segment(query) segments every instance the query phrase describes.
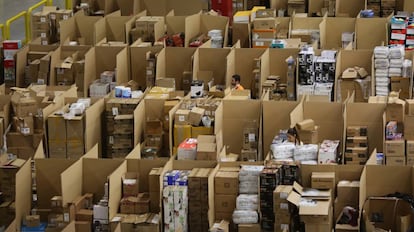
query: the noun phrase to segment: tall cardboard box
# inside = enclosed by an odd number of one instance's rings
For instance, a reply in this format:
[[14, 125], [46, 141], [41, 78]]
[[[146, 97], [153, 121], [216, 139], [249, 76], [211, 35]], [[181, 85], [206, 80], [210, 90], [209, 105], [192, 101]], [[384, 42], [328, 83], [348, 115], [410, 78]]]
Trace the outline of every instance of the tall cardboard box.
[[215, 188], [215, 193], [218, 194], [232, 194], [237, 195], [239, 190], [239, 176], [238, 172], [228, 172], [218, 171], [215, 177], [215, 184], [214, 182]]

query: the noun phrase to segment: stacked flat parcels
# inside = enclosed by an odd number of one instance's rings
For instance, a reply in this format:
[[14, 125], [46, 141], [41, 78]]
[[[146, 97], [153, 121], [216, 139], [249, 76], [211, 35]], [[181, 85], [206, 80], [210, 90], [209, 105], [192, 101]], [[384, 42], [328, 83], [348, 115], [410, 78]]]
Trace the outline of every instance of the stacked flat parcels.
[[407, 25], [407, 30], [406, 45], [406, 49], [408, 50], [412, 50], [414, 45], [414, 17], [409, 17]]
[[287, 2], [288, 8], [288, 15], [291, 16], [293, 15], [293, 12], [298, 13], [306, 13], [306, 2], [303, 0], [288, 0], [288, 4]]
[[[104, 97], [114, 89], [116, 84], [116, 80], [115, 71], [105, 71], [100, 74], [100, 79], [94, 81], [89, 87], [89, 95], [92, 97]], [[131, 98], [131, 94], [127, 95], [129, 96], [122, 96], [125, 98]]]
[[105, 143], [106, 149], [104, 149], [106, 157], [113, 158], [124, 158], [132, 150], [133, 146], [133, 130], [134, 126], [133, 121], [133, 113], [135, 109], [140, 101], [140, 99], [111, 98], [106, 102], [105, 119], [105, 125], [104, 134], [106, 138]]
[[132, 29], [130, 33], [133, 41], [138, 40], [136, 39], [140, 38], [145, 42], [153, 42], [159, 39], [160, 38], [155, 38], [160, 35], [162, 36], [164, 33], [165, 22], [164, 21], [164, 17], [147, 16], [143, 16], [143, 17], [138, 18], [135, 23], [135, 29]]
[[328, 140], [324, 140], [321, 144], [319, 149], [318, 156], [318, 163], [321, 164], [337, 163], [338, 158], [339, 154], [339, 140], [332, 140], [334, 141]]
[[282, 185], [293, 185], [294, 182], [299, 180], [300, 178], [300, 168], [298, 164], [294, 162], [279, 161], [271, 160], [266, 163], [266, 166], [272, 167], [275, 166], [279, 167], [280, 173], [280, 179], [279, 183]]
[[172, 232], [175, 231], [181, 231], [185, 232], [188, 231], [188, 176], [190, 172], [186, 171], [173, 170], [171, 171], [167, 171], [164, 176], [163, 191], [164, 227], [164, 231]]
[[335, 80], [336, 60], [336, 51], [330, 50], [325, 50], [321, 52], [321, 56], [316, 56], [314, 51], [312, 47], [304, 47], [300, 52], [298, 58], [298, 70], [299, 74], [298, 92], [297, 90], [299, 96], [306, 94], [328, 96], [333, 100], [333, 92]]
[[49, 153], [49, 157], [58, 158], [62, 158], [79, 159], [85, 152], [85, 125], [84, 123], [85, 119], [84, 112], [90, 105], [90, 99], [78, 99], [77, 103], [69, 104], [49, 115], [47, 123], [48, 125], [48, 135]]
[[389, 97], [386, 109], [386, 119], [385, 138], [384, 151], [387, 165], [406, 165], [406, 157], [405, 140], [404, 136], [405, 132], [403, 128], [407, 128], [407, 135], [410, 137], [409, 133], [411, 129], [409, 128], [410, 120], [407, 120], [408, 126], [405, 127], [405, 108], [406, 102], [402, 100], [395, 97]]
[[273, 207], [273, 192], [278, 185], [279, 187], [281, 176], [281, 165], [275, 165], [271, 164], [266, 164], [263, 170], [260, 175], [260, 202], [261, 224], [261, 228], [264, 230], [273, 230], [275, 221], [275, 217]]
[[290, 231], [290, 227], [292, 219], [292, 217], [294, 213], [294, 207], [292, 207], [287, 199], [289, 195], [293, 190], [293, 187], [290, 185], [280, 185], [275, 188], [275, 189], [273, 193], [273, 211], [275, 216], [274, 221], [274, 231], [277, 232]]
[[239, 167], [228, 169], [220, 168], [216, 174], [214, 179], [215, 191], [215, 220], [222, 220], [231, 221], [233, 212], [236, 207], [236, 199], [239, 192]]
[[212, 169], [206, 168], [194, 168], [190, 173], [188, 177], [188, 187], [189, 193], [188, 197], [189, 209], [189, 231], [208, 231], [209, 226], [208, 217], [208, 177]]
[[[345, 207], [349, 206], [355, 209], [358, 209], [359, 199], [359, 191], [360, 185], [359, 181], [346, 181], [342, 180], [344, 181], [339, 181], [337, 185], [337, 196], [335, 200], [334, 207], [334, 219], [337, 220]], [[335, 228], [339, 229], [344, 226], [337, 224]]]
[[40, 37], [41, 39], [41, 44], [43, 45], [47, 45], [52, 43], [53, 42], [51, 32], [51, 25], [50, 16], [49, 18], [50, 11], [46, 10], [39, 12], [32, 13], [31, 18], [32, 38], [36, 38]]
[[304, 188], [295, 182], [293, 186], [293, 191], [288, 194], [287, 200], [294, 205], [299, 208], [298, 213], [300, 220], [300, 224], [298, 221], [294, 221], [293, 225], [295, 229], [300, 228], [304, 223], [304, 228], [301, 228], [308, 232], [328, 232], [332, 231], [333, 225], [333, 217], [332, 196], [332, 192], [329, 190], [325, 191], [321, 190], [311, 189]]
[[345, 164], [365, 164], [369, 157], [368, 143], [368, 126], [347, 126], [347, 131], [346, 136], [347, 134], [345, 153]]
[[253, 23], [252, 40], [252, 47], [255, 48], [268, 48], [272, 44], [272, 40], [276, 38], [278, 30], [277, 28], [278, 24], [275, 18], [273, 17], [270, 17], [266, 18], [258, 18], [254, 19]]
[[242, 165], [239, 174], [239, 191], [240, 195], [237, 197], [236, 204], [236, 208], [232, 216], [233, 222], [236, 224], [255, 224], [259, 223], [259, 218], [258, 214], [259, 204], [258, 194], [259, 188], [259, 177], [265, 166]]

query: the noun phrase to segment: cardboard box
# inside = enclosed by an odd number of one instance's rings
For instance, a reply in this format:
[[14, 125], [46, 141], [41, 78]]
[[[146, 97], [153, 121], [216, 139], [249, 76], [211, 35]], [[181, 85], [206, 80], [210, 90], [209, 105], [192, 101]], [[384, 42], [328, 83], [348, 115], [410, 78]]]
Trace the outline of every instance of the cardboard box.
[[274, 18], [268, 17], [270, 18], [256, 18], [253, 22], [253, 28], [256, 29], [276, 29], [277, 27], [277, 23], [275, 18]]
[[406, 153], [407, 157], [412, 156], [414, 157], [414, 141], [412, 140], [407, 140], [406, 143]]
[[238, 227], [238, 232], [260, 232], [261, 230], [260, 224], [239, 224]]
[[257, 149], [243, 149], [241, 150], [240, 159], [242, 161], [246, 161], [253, 162], [257, 161]]
[[367, 126], [348, 126], [347, 128], [346, 135], [347, 137], [362, 136], [368, 136], [368, 130]]
[[198, 143], [197, 148], [197, 155], [196, 159], [199, 160], [217, 160], [217, 145], [214, 143]]
[[386, 156], [386, 165], [395, 166], [405, 166], [406, 164], [406, 157], [404, 156]]
[[345, 204], [349, 204], [351, 206], [357, 206], [359, 203], [359, 190], [360, 186], [359, 181], [340, 181], [337, 186], [337, 200], [341, 205]]
[[346, 147], [368, 147], [368, 138], [365, 136], [357, 136], [355, 137], [347, 137], [346, 142]]
[[216, 139], [215, 135], [199, 135], [196, 137], [192, 133], [193, 137], [198, 138], [197, 139], [197, 142], [200, 143], [216, 143]]
[[120, 204], [120, 213], [123, 214], [136, 214], [136, 210], [137, 206], [139, 200], [138, 197], [134, 197], [130, 196], [131, 197], [125, 197], [121, 199]]
[[85, 221], [92, 222], [93, 220], [93, 210], [84, 209], [80, 209], [76, 214], [76, 221]]
[[406, 116], [404, 120], [404, 138], [407, 140], [414, 140], [414, 116]]
[[386, 122], [391, 121], [404, 122], [405, 110], [405, 101], [398, 99], [394, 99], [396, 100], [389, 100], [389, 101], [386, 108]]
[[406, 110], [406, 114], [409, 116], [414, 116], [414, 100], [412, 99], [406, 99], [406, 105], [405, 103], [406, 108], [405, 106]]
[[311, 179], [311, 187], [317, 189], [331, 189], [333, 192], [335, 189], [335, 184], [336, 186], [335, 177], [335, 172], [312, 172]]
[[131, 196], [137, 196], [139, 192], [139, 173], [133, 172], [126, 172], [122, 177], [122, 192], [124, 197]]
[[390, 141], [385, 141], [385, 148], [384, 150], [385, 156], [405, 156], [405, 141], [403, 140], [394, 140]]
[[407, 156], [406, 159], [406, 165], [409, 166], [414, 166], [414, 156]]
[[280, 204], [285, 203], [283, 204], [288, 204], [288, 200], [287, 199], [290, 193], [292, 192], [293, 188], [292, 186], [286, 185], [278, 185], [274, 191], [273, 194], [273, 198], [274, 212], [277, 212], [279, 208]]
[[232, 194], [237, 195], [239, 190], [239, 181], [238, 172], [228, 172], [220, 171], [216, 174], [214, 183], [215, 187], [215, 193], [218, 194]]
[[40, 216], [38, 215], [27, 215], [25, 218], [25, 223], [26, 227], [36, 227], [40, 226]]
[[313, 131], [315, 127], [315, 123], [314, 120], [310, 119], [307, 119], [297, 123], [296, 125], [299, 130], [308, 131]]
[[189, 125], [174, 125], [174, 147], [178, 147], [185, 139], [190, 138], [191, 138], [191, 126]]
[[237, 195], [215, 194], [215, 211], [218, 212], [225, 212], [232, 213], [236, 208], [236, 203]]
[[92, 232], [92, 227], [91, 222], [83, 221], [75, 221], [75, 230], [77, 231], [88, 232]]
[[162, 172], [162, 168], [152, 168], [148, 175], [149, 189], [150, 192], [159, 192], [160, 190], [160, 176]]
[[305, 144], [317, 144], [319, 140], [319, 134], [318, 136], [319, 127], [317, 126], [314, 127], [316, 128], [312, 131], [302, 130], [298, 131], [299, 137], [300, 140]]
[[60, 115], [52, 114], [53, 115], [49, 115], [47, 120], [48, 130], [48, 137], [51, 139], [61, 141], [66, 141], [66, 123], [64, 118]]
[[175, 113], [175, 122], [174, 120], [175, 125], [188, 125], [190, 123], [189, 120], [190, 110], [178, 109]]
[[189, 115], [189, 119], [188, 119], [190, 124], [194, 126], [199, 126], [201, 122], [202, 117], [204, 116], [205, 110], [205, 109], [197, 107], [193, 107], [190, 112]]
[[200, 136], [201, 135], [210, 135], [214, 134], [214, 127], [208, 127], [200, 126], [194, 127], [193, 125], [192, 130], [192, 137], [196, 138]]

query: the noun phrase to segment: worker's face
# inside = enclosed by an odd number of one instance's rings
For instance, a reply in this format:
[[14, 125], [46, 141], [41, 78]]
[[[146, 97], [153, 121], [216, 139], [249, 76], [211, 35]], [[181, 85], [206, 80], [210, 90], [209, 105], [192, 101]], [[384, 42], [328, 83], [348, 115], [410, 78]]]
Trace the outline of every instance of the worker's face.
[[235, 78], [232, 78], [231, 83], [232, 86], [236, 86], [237, 82], [236, 82]]

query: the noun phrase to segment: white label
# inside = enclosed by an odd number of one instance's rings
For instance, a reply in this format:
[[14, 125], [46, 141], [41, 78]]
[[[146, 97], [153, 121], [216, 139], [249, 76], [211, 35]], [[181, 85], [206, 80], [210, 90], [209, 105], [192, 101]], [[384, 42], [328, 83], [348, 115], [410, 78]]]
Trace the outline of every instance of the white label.
[[109, 136], [109, 142], [110, 144], [114, 144], [114, 137], [113, 136]]
[[56, 18], [56, 15], [54, 14], [50, 14], [50, 18], [53, 20], [57, 19]]
[[25, 127], [21, 128], [21, 133], [24, 134], [29, 134], [30, 132], [30, 128], [23, 128]]
[[254, 142], [256, 138], [256, 137], [254, 133], [249, 133], [248, 139], [249, 137], [249, 142]]
[[152, 70], [147, 70], [146, 74], [147, 72], [147, 75], [152, 75]]
[[178, 118], [180, 122], [184, 122], [185, 120], [185, 116], [181, 115], [178, 117]]
[[281, 224], [280, 227], [282, 231], [286, 230], [287, 232], [289, 229], [289, 225], [287, 224]]
[[410, 28], [408, 29], [407, 30], [407, 34], [411, 34], [410, 35], [414, 34], [414, 28]]
[[286, 203], [281, 203], [280, 205], [280, 209], [286, 209], [287, 211], [288, 207], [288, 204]]
[[42, 45], [48, 45], [48, 41], [42, 41]]
[[264, 46], [264, 42], [258, 41], [255, 42], [256, 46]]
[[113, 107], [112, 110], [112, 114], [115, 116], [119, 114], [118, 108], [117, 107]]
[[42, 23], [46, 22], [46, 17], [41, 17], [40, 20]]
[[413, 45], [414, 43], [414, 39], [407, 39], [406, 42], [407, 45]]
[[70, 220], [69, 213], [64, 213], [63, 217], [64, 215], [64, 222], [69, 222]]
[[45, 84], [45, 80], [43, 79], [39, 79], [38, 78], [37, 83], [41, 85]]
[[281, 193], [280, 194], [280, 198], [283, 199], [287, 199], [288, 195], [287, 193], [283, 192]]
[[42, 38], [46, 38], [46, 33], [42, 32], [41, 35]]
[[65, 20], [69, 19], [69, 16], [68, 15], [64, 15], [63, 18], [63, 20]]
[[393, 33], [391, 35], [391, 39], [400, 40], [405, 40], [406, 35], [405, 34]]

